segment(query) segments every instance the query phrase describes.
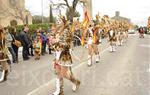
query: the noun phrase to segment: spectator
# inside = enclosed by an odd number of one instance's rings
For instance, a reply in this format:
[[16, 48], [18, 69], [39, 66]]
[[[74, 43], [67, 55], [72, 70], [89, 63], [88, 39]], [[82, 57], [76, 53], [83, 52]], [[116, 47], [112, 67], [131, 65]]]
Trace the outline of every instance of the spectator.
[[46, 54], [46, 49], [47, 37], [44, 31], [41, 32], [42, 45], [42, 53], [41, 51], [42, 55], [44, 55]]
[[11, 34], [9, 33], [7, 28], [4, 28], [6, 40], [6, 45], [8, 49], [12, 56], [12, 61], [13, 63], [17, 63], [17, 60], [16, 53], [15, 53], [13, 48], [12, 47], [12, 43], [13, 39]]
[[19, 59], [18, 61], [18, 50], [21, 45], [20, 39], [18, 34], [17, 36], [16, 28], [14, 26], [12, 29], [11, 27], [11, 32], [13, 40], [12, 45], [12, 47], [16, 55], [16, 60], [18, 64]]
[[30, 40], [27, 33], [28, 33], [29, 29], [28, 26], [25, 25], [22, 32], [20, 33], [21, 41], [23, 48], [23, 54], [22, 52], [23, 56], [23, 60], [29, 60], [28, 50], [30, 45]]
[[33, 42], [32, 37], [29, 33], [28, 35], [29, 43], [28, 55], [33, 56], [34, 56], [33, 51]]

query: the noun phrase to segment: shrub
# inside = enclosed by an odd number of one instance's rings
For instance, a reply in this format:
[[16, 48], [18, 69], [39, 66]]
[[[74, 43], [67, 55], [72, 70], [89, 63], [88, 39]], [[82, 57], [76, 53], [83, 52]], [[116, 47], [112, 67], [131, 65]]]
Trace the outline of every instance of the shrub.
[[[51, 24], [47, 23], [43, 23], [41, 24], [36, 24], [28, 25], [30, 30], [29, 30], [31, 35], [32, 34], [33, 34], [35, 30], [39, 29], [40, 26], [43, 30], [48, 31], [48, 27], [49, 28]], [[23, 25], [17, 25], [16, 28], [17, 28], [17, 32], [21, 32], [23, 28]]]

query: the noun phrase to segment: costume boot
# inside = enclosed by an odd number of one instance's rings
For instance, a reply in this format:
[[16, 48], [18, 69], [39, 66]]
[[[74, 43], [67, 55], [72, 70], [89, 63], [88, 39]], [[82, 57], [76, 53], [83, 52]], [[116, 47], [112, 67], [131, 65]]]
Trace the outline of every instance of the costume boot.
[[5, 80], [6, 82], [8, 74], [8, 70], [5, 70], [4, 82]]
[[0, 80], [0, 82], [3, 82], [4, 80], [5, 74], [5, 70], [2, 70], [2, 74]]
[[120, 45], [121, 47], [123, 44], [123, 40], [121, 40]]
[[115, 53], [116, 49], [116, 46], [114, 44], [113, 46], [113, 50]]
[[64, 95], [63, 90], [63, 79], [56, 78], [56, 89], [54, 93], [52, 94], [55, 95]]
[[110, 52], [113, 52], [113, 48], [111, 44], [110, 47]]
[[8, 70], [3, 70], [2, 73], [2, 75], [0, 79], [0, 82], [6, 81], [7, 79], [8, 74]]
[[90, 55], [88, 55], [88, 65], [89, 67], [92, 66], [92, 56]]
[[77, 80], [72, 76], [71, 75], [70, 80], [73, 84], [72, 88], [73, 92], [76, 92], [79, 88], [81, 82], [78, 80]]
[[96, 55], [96, 63], [99, 63], [100, 59], [100, 57], [99, 53], [97, 54]]

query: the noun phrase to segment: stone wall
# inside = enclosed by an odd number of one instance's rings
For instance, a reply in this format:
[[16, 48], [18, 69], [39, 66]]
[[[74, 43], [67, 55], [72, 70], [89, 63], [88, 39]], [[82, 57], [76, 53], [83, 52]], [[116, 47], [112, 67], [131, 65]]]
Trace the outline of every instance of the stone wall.
[[[10, 22], [14, 20], [17, 21], [17, 25], [22, 25], [27, 23], [25, 22], [28, 22], [28, 24], [32, 24], [32, 17], [30, 13], [30, 12], [25, 9], [25, 1], [23, 0], [1, 0], [0, 3], [0, 25], [4, 26], [8, 26], [9, 25], [10, 27]], [[27, 19], [28, 21], [26, 21]]]

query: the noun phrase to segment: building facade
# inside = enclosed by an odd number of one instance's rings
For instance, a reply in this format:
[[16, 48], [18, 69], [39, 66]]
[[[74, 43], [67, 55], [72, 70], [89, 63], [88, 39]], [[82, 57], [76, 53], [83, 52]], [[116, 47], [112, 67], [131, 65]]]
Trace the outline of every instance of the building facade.
[[25, 9], [25, 0], [0, 0], [0, 25], [4, 26], [17, 25], [15, 24], [19, 25], [28, 24], [32, 24], [32, 17], [29, 11]]
[[92, 0], [85, 0], [86, 4], [85, 5], [86, 8], [90, 18], [92, 18]]
[[150, 30], [150, 16], [148, 19], [148, 27]]
[[110, 19], [112, 19], [120, 21], [124, 21], [130, 23], [131, 23], [131, 20], [128, 18], [120, 16], [120, 12], [118, 11], [116, 11], [115, 16]]
[[149, 16], [147, 26], [147, 27], [150, 34], [150, 18]]
[[87, 11], [88, 14], [90, 19], [92, 18], [92, 0], [79, 0], [85, 3], [83, 3], [84, 5], [84, 11]]

